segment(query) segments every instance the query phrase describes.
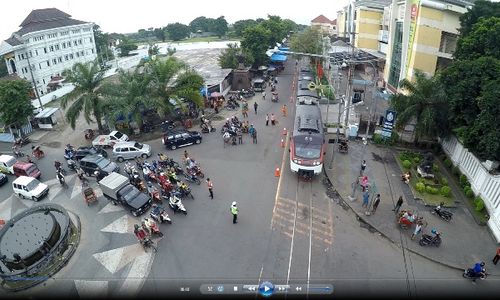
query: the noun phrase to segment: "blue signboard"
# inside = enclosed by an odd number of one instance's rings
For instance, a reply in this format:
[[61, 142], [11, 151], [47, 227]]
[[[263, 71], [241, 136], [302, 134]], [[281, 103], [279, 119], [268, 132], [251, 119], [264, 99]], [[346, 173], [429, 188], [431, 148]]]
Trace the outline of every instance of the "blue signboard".
[[386, 110], [386, 113], [384, 122], [382, 130], [382, 136], [390, 138], [392, 134], [392, 129], [393, 131], [396, 116], [396, 112], [391, 110]]

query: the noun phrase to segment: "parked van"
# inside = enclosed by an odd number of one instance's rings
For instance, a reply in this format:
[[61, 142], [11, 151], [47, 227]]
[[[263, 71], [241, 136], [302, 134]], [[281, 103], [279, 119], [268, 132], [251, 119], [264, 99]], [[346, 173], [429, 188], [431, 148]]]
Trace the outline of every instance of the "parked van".
[[41, 176], [41, 172], [35, 164], [26, 162], [19, 161], [15, 163], [13, 167], [14, 175], [18, 177], [21, 176], [27, 176], [35, 178], [39, 178]]
[[17, 161], [18, 160], [14, 157], [10, 155], [0, 155], [0, 171], [1, 173], [10, 174], [14, 174], [13, 167], [13, 166]]
[[21, 198], [26, 199], [31, 199], [36, 202], [38, 201], [48, 194], [49, 188], [46, 184], [42, 183], [35, 178], [26, 176], [19, 176], [12, 184], [13, 188], [13, 192]]

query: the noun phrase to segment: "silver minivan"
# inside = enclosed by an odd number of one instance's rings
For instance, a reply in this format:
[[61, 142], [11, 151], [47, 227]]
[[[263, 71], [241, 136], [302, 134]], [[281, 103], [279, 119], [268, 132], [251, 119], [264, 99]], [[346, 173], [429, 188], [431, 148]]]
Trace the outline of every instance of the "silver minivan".
[[125, 142], [116, 143], [113, 148], [112, 154], [115, 159], [119, 162], [129, 159], [134, 159], [137, 157], [147, 158], [147, 157], [151, 156], [151, 149], [150, 145], [145, 144], [133, 141]]

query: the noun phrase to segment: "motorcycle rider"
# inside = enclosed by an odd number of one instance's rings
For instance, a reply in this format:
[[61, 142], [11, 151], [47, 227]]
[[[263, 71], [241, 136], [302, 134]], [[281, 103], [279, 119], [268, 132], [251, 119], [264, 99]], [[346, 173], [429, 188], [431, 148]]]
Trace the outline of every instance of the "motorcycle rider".
[[169, 179], [169, 180], [172, 184], [176, 184], [178, 180], [177, 179], [176, 173], [174, 168], [170, 168], [168, 175]]
[[54, 165], [57, 171], [58, 171], [60, 170], [62, 165], [61, 162], [60, 162], [57, 160], [55, 160], [54, 163]]
[[485, 263], [483, 262], [478, 262], [470, 269], [472, 272], [471, 277], [480, 277], [484, 276], [486, 272], [485, 267], [484, 269]]
[[134, 233], [139, 241], [139, 242], [143, 243], [147, 235], [145, 231], [137, 224], [134, 224]]
[[166, 156], [166, 155], [162, 153], [158, 153], [158, 157], [159, 161], [164, 161], [168, 160], [168, 156]]
[[185, 195], [187, 192], [189, 188], [187, 184], [181, 181], [180, 180], [179, 188], [181, 192], [181, 193]]
[[107, 176], [102, 172], [98, 170], [94, 172], [95, 177], [96, 175], [96, 181], [98, 182], [100, 181], [105, 177]]
[[64, 184], [65, 183], [65, 179], [64, 176], [60, 170], [59, 169], [56, 173], [56, 177], [57, 177], [60, 183], [60, 184]]
[[433, 228], [431, 231], [432, 234], [434, 234], [433, 239], [433, 241], [440, 239], [440, 232], [437, 231], [437, 229]]

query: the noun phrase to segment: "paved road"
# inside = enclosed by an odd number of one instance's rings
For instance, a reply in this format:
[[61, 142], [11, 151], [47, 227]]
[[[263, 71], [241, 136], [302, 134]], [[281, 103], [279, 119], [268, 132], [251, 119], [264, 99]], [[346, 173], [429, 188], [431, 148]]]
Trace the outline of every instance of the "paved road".
[[[163, 293], [167, 291], [177, 292], [180, 286], [190, 286], [190, 292], [197, 292], [200, 283], [222, 283], [227, 281], [254, 284], [267, 280], [277, 283], [333, 283], [336, 295], [345, 296], [362, 291], [363, 294], [391, 294], [403, 297], [443, 292], [454, 285], [453, 291], [462, 295], [467, 293], [478, 294], [497, 283], [491, 279], [474, 285], [460, 277], [456, 270], [449, 269], [402, 250], [385, 239], [360, 226], [353, 213], [344, 209], [327, 197], [320, 177], [309, 183], [300, 181], [289, 171], [287, 150], [280, 147], [283, 127], [291, 128], [292, 118], [279, 118], [279, 126], [265, 126], [264, 115], [271, 112], [280, 115], [279, 106], [290, 97], [292, 74], [290, 66], [278, 79], [281, 103], [263, 102], [258, 94], [259, 107], [257, 116], [251, 111], [249, 120], [258, 129], [259, 144], [253, 144], [247, 135], [243, 144], [224, 148], [219, 133], [205, 135], [202, 145], [185, 148], [201, 165], [205, 173], [213, 180], [215, 198], [211, 200], [205, 185], [193, 186], [194, 200], [185, 200], [188, 215], [172, 215], [174, 225], [161, 225], [166, 237], [157, 241], [160, 252], [153, 254], [142, 250], [131, 232], [133, 223], [138, 221], [119, 207], [111, 205], [102, 197], [97, 205], [88, 207], [83, 203], [77, 181], [73, 176], [67, 179], [70, 187], [66, 190], [60, 189], [53, 177], [53, 159], [61, 159], [63, 145], [46, 141], [47, 156], [38, 162], [44, 179], [52, 186], [48, 201], [58, 203], [79, 214], [82, 221], [82, 240], [75, 256], [65, 268], [50, 281], [22, 294], [62, 294], [76, 296]], [[33, 204], [11, 196], [10, 186], [0, 188], [0, 214], [11, 214]], [[237, 201], [240, 211], [239, 224], [232, 224], [229, 208], [232, 201]], [[158, 139], [150, 142], [154, 154], [164, 149]], [[167, 152], [179, 162], [184, 149]], [[282, 168], [281, 178], [273, 177], [276, 166]], [[289, 107], [289, 115], [293, 115], [293, 107]]]

